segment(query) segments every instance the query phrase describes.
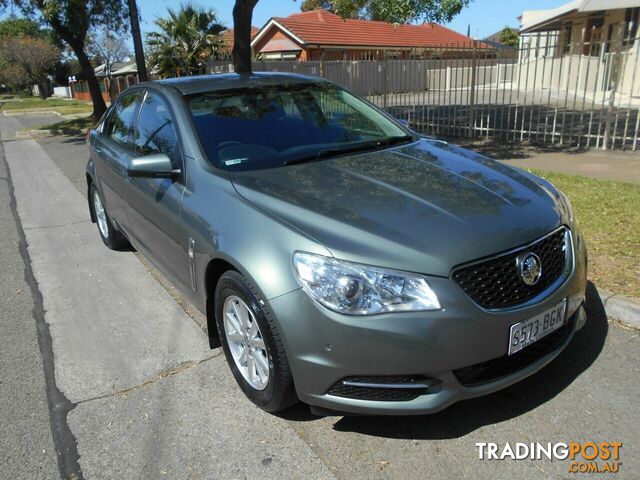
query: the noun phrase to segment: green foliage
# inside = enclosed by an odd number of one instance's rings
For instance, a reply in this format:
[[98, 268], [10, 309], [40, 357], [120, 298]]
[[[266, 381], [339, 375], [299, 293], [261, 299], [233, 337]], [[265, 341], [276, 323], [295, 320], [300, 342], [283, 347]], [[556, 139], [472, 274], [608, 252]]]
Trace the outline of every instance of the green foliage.
[[40, 38], [47, 40], [58, 48], [62, 49], [62, 43], [59, 37], [49, 28], [44, 28], [42, 24], [32, 18], [22, 17], [12, 15], [4, 20], [0, 21], [0, 39], [8, 37], [13, 37], [22, 35], [26, 35], [31, 37]]
[[323, 9], [329, 11], [333, 11], [333, 6], [330, 0], [303, 0], [301, 4], [301, 11], [305, 12], [307, 11], [311, 11], [319, 9]]
[[4, 20], [0, 21], [0, 38], [13, 37], [22, 35], [26, 35], [34, 37], [38, 37], [42, 36], [43, 32], [39, 23], [35, 20], [21, 17], [12, 16]]
[[169, 8], [167, 17], [155, 19], [155, 23], [160, 32], [150, 32], [146, 38], [149, 49], [149, 61], [162, 77], [192, 75], [204, 72], [205, 61], [214, 58], [223, 50], [224, 42], [220, 34], [226, 28], [218, 20], [214, 10], [196, 7], [190, 4], [183, 4], [177, 12]]
[[17, 36], [5, 37], [0, 39], [0, 64], [4, 65], [0, 73], [0, 82], [12, 85], [15, 89], [31, 84], [38, 84], [41, 88], [41, 95], [44, 96], [46, 92], [43, 86], [47, 81], [47, 74], [53, 72], [54, 68], [60, 57], [60, 50], [46, 39], [21, 34]]
[[127, 30], [128, 10], [127, 0], [0, 0], [0, 12], [8, 7], [13, 7], [21, 12], [26, 17], [36, 19], [50, 26], [57, 37], [71, 47], [78, 60], [89, 86], [94, 107], [93, 116], [100, 117], [106, 109], [93, 68], [88, 57], [85, 46], [88, 32], [98, 27], [108, 28], [113, 32], [122, 32]]
[[79, 109], [83, 108], [85, 113], [90, 106], [91, 105], [84, 101], [72, 99], [50, 98], [44, 100], [37, 98], [27, 98], [13, 101], [5, 102], [2, 109], [6, 111], [13, 110], [21, 110], [44, 109], [55, 111], [59, 111], [59, 113], [70, 113], [66, 110], [58, 110], [58, 108], [71, 109]]
[[519, 35], [517, 30], [513, 28], [509, 27], [505, 27], [501, 32], [499, 38], [501, 43], [508, 46], [514, 47], [518, 47], [519, 43]]
[[[334, 2], [331, 0], [304, 0], [301, 5], [301, 9], [303, 12], [321, 9], [334, 13], [336, 13]], [[346, 18], [357, 18], [365, 16], [365, 12], [362, 10], [366, 7], [367, 0], [359, 0], [357, 1], [349, 2], [350, 6], [345, 3], [343, 7], [343, 16]]]
[[359, 17], [396, 23], [407, 23], [419, 20], [438, 23], [445, 23], [450, 21], [465, 7], [469, 4], [471, 0], [359, 0], [355, 1], [347, 0], [305, 0], [302, 4], [303, 11], [321, 8], [331, 11], [345, 18]]
[[0, 9], [12, 6], [16, 8], [27, 18], [50, 25], [58, 36], [72, 47], [76, 44], [84, 45], [84, 41], [90, 29], [96, 27], [107, 27], [114, 31], [122, 31], [127, 29], [128, 8], [125, 0], [0, 0]]

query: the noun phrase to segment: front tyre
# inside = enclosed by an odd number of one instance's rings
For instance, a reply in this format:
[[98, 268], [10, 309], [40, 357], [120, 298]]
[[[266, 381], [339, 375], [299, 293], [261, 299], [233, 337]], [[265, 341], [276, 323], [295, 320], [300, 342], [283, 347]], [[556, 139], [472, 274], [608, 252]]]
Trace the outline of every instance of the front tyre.
[[129, 245], [129, 242], [123, 234], [115, 229], [110, 218], [107, 213], [100, 194], [94, 184], [92, 183], [90, 187], [90, 198], [91, 204], [98, 228], [99, 233], [104, 244], [109, 248], [113, 250], [120, 249]]
[[216, 323], [224, 352], [235, 379], [247, 397], [254, 403], [265, 411], [274, 412], [286, 409], [297, 401], [293, 381], [280, 335], [270, 312], [262, 306], [257, 291], [245, 277], [236, 271], [228, 271], [219, 279], [215, 294], [215, 309]]

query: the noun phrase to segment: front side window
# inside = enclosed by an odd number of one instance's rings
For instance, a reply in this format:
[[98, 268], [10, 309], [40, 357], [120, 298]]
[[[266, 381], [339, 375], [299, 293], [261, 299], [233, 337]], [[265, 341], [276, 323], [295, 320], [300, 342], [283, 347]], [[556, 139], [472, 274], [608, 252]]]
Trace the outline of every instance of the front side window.
[[131, 147], [131, 138], [138, 104], [141, 94], [140, 92], [135, 92], [127, 94], [120, 98], [114, 107], [107, 123], [105, 134], [119, 144], [127, 148]]
[[272, 86], [208, 92], [190, 97], [187, 101], [198, 136], [209, 159], [220, 168], [247, 169], [271, 168], [305, 160], [316, 160], [360, 148], [383, 148], [399, 141], [408, 141], [414, 138], [376, 109], [340, 88], [331, 84], [305, 84]]
[[141, 156], [160, 153], [166, 154], [172, 161], [174, 168], [179, 168], [178, 140], [173, 120], [168, 106], [164, 100], [159, 97], [156, 93], [148, 92], [141, 109], [138, 122], [137, 128], [134, 134], [134, 138], [135, 152]]

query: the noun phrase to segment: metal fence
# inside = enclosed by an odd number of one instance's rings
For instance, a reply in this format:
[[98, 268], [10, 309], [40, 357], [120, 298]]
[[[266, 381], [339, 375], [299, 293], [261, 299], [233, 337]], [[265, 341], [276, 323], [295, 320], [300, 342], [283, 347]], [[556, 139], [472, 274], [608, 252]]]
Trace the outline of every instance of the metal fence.
[[[353, 54], [345, 52], [341, 61], [254, 61], [254, 71], [280, 71], [319, 75], [338, 83], [385, 109], [398, 118], [407, 120], [412, 128], [422, 133], [443, 136], [476, 138], [480, 137], [568, 146], [625, 149], [637, 150], [640, 125], [640, 75], [638, 69], [640, 41], [633, 23], [621, 24], [609, 29], [609, 35], [586, 28], [571, 38], [565, 38], [558, 32], [545, 32], [522, 37], [518, 48], [511, 50], [489, 48], [481, 42], [475, 42], [473, 48], [456, 45], [444, 45], [429, 51], [384, 51]], [[209, 62], [208, 71], [213, 73], [233, 70], [228, 61]]]

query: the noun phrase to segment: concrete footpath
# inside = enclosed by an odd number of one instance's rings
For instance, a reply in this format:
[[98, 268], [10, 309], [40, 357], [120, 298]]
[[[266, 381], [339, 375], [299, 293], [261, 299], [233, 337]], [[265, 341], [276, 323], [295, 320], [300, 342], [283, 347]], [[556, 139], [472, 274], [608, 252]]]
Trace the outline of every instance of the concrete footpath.
[[588, 177], [597, 179], [618, 181], [632, 183], [640, 183], [640, 151], [630, 151], [590, 149], [580, 149], [557, 145], [534, 146], [524, 142], [504, 141], [497, 139], [480, 139], [446, 138], [447, 141], [481, 153], [506, 163], [525, 169], [535, 169]]
[[2, 343], [0, 355], [0, 478], [11, 478], [54, 479], [59, 477], [58, 465], [55, 446], [52, 436], [52, 428], [42, 356], [39, 341], [39, 327], [34, 317], [35, 304], [31, 289], [33, 278], [25, 268], [26, 244], [21, 235], [21, 230], [17, 224], [17, 214], [12, 196], [12, 187], [3, 152], [3, 144], [0, 143], [0, 336]]
[[564, 152], [543, 152], [535, 151], [527, 152], [527, 158], [516, 158], [502, 160], [508, 163], [521, 168], [529, 168], [583, 176], [600, 179], [634, 183], [640, 183], [640, 152], [629, 152], [593, 150], [578, 153]]

